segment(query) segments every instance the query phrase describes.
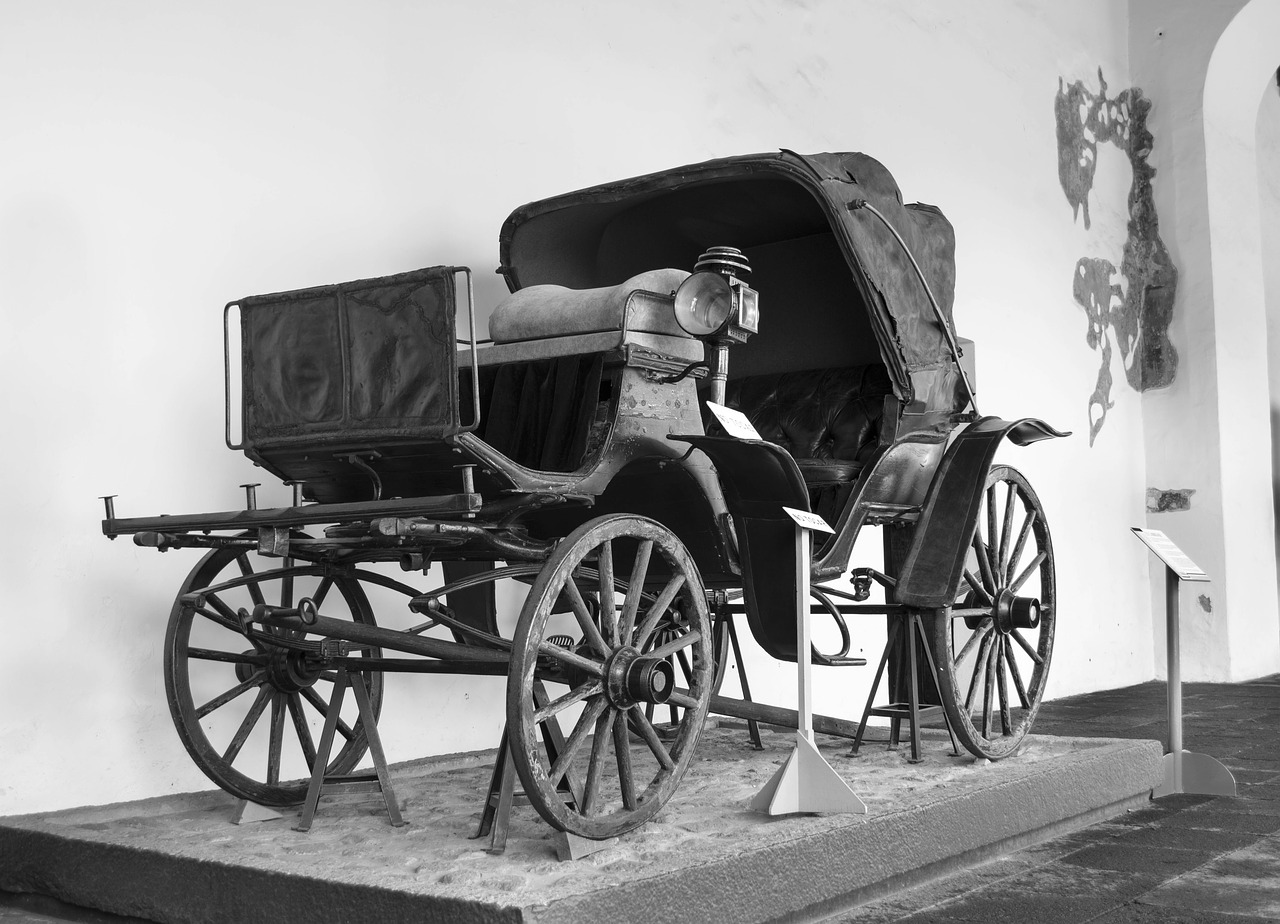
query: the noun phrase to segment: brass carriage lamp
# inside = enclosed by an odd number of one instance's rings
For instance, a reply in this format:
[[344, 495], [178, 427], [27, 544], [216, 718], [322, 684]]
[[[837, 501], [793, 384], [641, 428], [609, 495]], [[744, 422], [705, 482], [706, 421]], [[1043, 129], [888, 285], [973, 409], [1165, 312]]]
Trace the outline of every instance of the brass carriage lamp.
[[673, 298], [676, 320], [687, 333], [706, 342], [708, 349], [710, 400], [723, 405], [725, 399], [729, 346], [734, 343], [745, 343], [750, 336], [758, 332], [759, 313], [758, 294], [742, 279], [751, 272], [747, 259], [740, 249], [726, 246], [709, 248], [696, 262], [694, 272], [678, 288]]

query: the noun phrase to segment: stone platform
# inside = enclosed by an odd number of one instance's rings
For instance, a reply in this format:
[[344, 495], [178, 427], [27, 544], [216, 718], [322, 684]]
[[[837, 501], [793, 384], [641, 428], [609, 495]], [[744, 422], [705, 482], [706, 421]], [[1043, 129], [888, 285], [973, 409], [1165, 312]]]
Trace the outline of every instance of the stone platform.
[[499, 857], [486, 852], [487, 841], [472, 840], [493, 759], [492, 751], [393, 765], [393, 780], [408, 827], [392, 828], [379, 801], [323, 800], [310, 833], [294, 832], [295, 811], [276, 821], [231, 825], [235, 800], [215, 791], [0, 819], [0, 890], [41, 893], [83, 907], [164, 922], [313, 922], [318, 920], [587, 922], [810, 919], [823, 916], [1141, 805], [1161, 778], [1160, 745], [1154, 741], [1030, 736], [1019, 756], [994, 764], [950, 755], [945, 733], [926, 732], [925, 762], [914, 765], [881, 742], [867, 742], [856, 759], [845, 740], [818, 736], [823, 753], [868, 805], [867, 815], [763, 817], [746, 806], [789, 753], [794, 733], [764, 732], [765, 751], [754, 751], [741, 728], [716, 726], [705, 731], [681, 787], [655, 820], [613, 845], [578, 861], [557, 862], [551, 831], [528, 805], [513, 808], [507, 851]]

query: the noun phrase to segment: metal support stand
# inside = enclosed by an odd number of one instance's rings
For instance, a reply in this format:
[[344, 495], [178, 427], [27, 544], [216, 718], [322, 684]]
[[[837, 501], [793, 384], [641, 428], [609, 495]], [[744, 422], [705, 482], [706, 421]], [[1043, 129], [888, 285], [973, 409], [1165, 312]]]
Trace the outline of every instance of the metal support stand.
[[1180, 793], [1235, 796], [1237, 791], [1234, 777], [1226, 767], [1210, 756], [1183, 750], [1180, 657], [1180, 631], [1179, 594], [1181, 581], [1207, 582], [1210, 578], [1159, 530], [1132, 527], [1132, 531], [1166, 567], [1166, 635], [1168, 710], [1168, 750], [1163, 759], [1164, 782], [1153, 790], [1153, 798]]
[[810, 571], [810, 529], [831, 529], [822, 519], [808, 512], [784, 508], [795, 521], [796, 619], [797, 628], [798, 716], [796, 741], [792, 754], [750, 803], [751, 809], [773, 815], [800, 813], [866, 813], [866, 806], [821, 754], [814, 741], [811, 696], [811, 674], [812, 660], [809, 625]]
[[[312, 824], [320, 796], [334, 790], [350, 792], [378, 792], [382, 797], [392, 826], [399, 827], [406, 824], [400, 813], [392, 786], [377, 726], [364, 681], [364, 671], [340, 666], [335, 679], [333, 691], [315, 760], [301, 818], [294, 831], [307, 832]], [[369, 752], [375, 771], [345, 774], [326, 774], [325, 770], [328, 764], [345, 692], [349, 686], [352, 690], [368, 743]], [[350, 674], [355, 674], [359, 682], [351, 683]]]
[[[527, 795], [515, 790], [515, 771], [511, 750], [509, 726], [504, 726], [480, 821], [473, 839], [489, 836], [490, 842], [487, 852], [496, 856], [504, 853], [508, 835], [510, 809], [517, 801], [527, 805]], [[549, 723], [543, 726], [544, 743], [550, 762], [554, 764], [565, 745], [565, 739], [557, 724]], [[569, 773], [560, 785], [560, 792], [566, 804], [577, 806], [583, 789], [574, 775]], [[536, 709], [545, 706], [551, 699], [542, 681], [534, 681], [533, 698]], [[573, 859], [591, 852], [583, 846], [565, 846]], [[560, 844], [565, 832], [556, 832], [559, 836], [557, 851], [561, 852]], [[618, 841], [614, 839], [610, 842], [600, 842], [600, 849]]]
[[[733, 613], [726, 612], [718, 617], [722, 622], [729, 638], [733, 658], [738, 668], [739, 678], [743, 701], [752, 703], [752, 698], [738, 637], [733, 619]], [[747, 718], [747, 724], [749, 737], [754, 750], [763, 750], [758, 721], [753, 718]]]
[[1153, 791], [1153, 798], [1182, 793], [1235, 796], [1237, 792], [1236, 782], [1231, 771], [1212, 756], [1183, 750], [1179, 625], [1179, 604], [1180, 576], [1172, 567], [1166, 567], [1167, 678], [1168, 692], [1168, 751], [1163, 758], [1164, 782]]
[[[920, 616], [915, 611], [894, 617], [850, 754], [856, 757], [871, 715], [890, 718], [890, 747], [895, 749], [900, 742], [901, 723], [905, 719], [909, 725], [911, 746], [910, 763], [920, 763], [920, 727], [922, 722], [943, 718], [952, 744], [952, 756], [959, 756], [959, 747], [944, 708], [939, 705], [920, 706], [917, 644], [923, 646], [930, 673], [936, 686], [937, 671]], [[906, 628], [907, 673], [905, 678], [907, 691], [906, 701], [897, 701], [885, 706], [875, 707], [873, 703], [882, 677], [904, 623]]]

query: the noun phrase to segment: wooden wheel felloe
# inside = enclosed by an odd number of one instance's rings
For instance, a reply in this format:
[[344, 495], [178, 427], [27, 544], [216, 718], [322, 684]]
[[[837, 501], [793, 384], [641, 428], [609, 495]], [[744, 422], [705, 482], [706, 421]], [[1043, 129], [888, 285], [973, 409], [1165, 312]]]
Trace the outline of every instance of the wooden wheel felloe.
[[[302, 803], [337, 672], [320, 664], [315, 638], [277, 627], [252, 640], [241, 633], [238, 612], [262, 604], [289, 607], [308, 596], [323, 615], [372, 625], [374, 621], [369, 602], [356, 579], [324, 576], [321, 568], [308, 566], [282, 567], [283, 561], [229, 548], [210, 551], [186, 579], [171, 612], [165, 642], [165, 682], [171, 713], [182, 742], [200, 769], [223, 790], [262, 805], [283, 806]], [[341, 709], [336, 746], [328, 767], [329, 774], [346, 773], [355, 767], [367, 749], [367, 740], [352, 697], [347, 696]], [[369, 672], [366, 683], [375, 716], [381, 708], [382, 674]], [[295, 651], [296, 643], [309, 641], [312, 653]], [[192, 593], [202, 596], [203, 605], [191, 605]]]
[[[513, 761], [530, 801], [553, 828], [601, 840], [633, 829], [651, 819], [671, 797], [686, 769], [709, 708], [715, 659], [706, 595], [696, 565], [679, 539], [659, 523], [634, 515], [607, 515], [580, 526], [557, 546], [532, 586], [517, 625], [508, 680], [507, 715]], [[646, 705], [670, 703], [680, 707], [669, 741], [662, 738], [646, 714]], [[689, 673], [673, 668], [671, 656], [685, 654]]]
[[957, 737], [974, 755], [998, 760], [1015, 752], [1032, 725], [1041, 702], [1051, 657], [1056, 620], [1056, 596], [1054, 558], [1049, 529], [1040, 501], [1022, 474], [1009, 466], [997, 465], [990, 469], [973, 540], [955, 605], [935, 613], [932, 643], [943, 704]]

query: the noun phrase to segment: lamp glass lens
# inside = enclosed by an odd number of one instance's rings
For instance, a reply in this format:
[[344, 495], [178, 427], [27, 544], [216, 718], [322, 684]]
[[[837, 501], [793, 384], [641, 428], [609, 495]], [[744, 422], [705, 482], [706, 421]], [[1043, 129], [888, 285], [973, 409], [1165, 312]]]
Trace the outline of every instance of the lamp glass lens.
[[718, 273], [700, 272], [690, 276], [681, 284], [676, 293], [674, 302], [677, 321], [684, 330], [694, 336], [706, 336], [717, 332], [724, 326], [732, 310], [732, 294], [728, 281]]

